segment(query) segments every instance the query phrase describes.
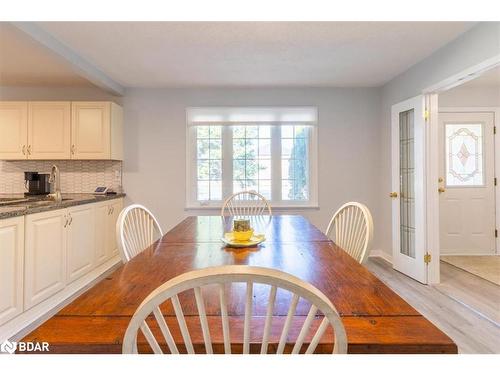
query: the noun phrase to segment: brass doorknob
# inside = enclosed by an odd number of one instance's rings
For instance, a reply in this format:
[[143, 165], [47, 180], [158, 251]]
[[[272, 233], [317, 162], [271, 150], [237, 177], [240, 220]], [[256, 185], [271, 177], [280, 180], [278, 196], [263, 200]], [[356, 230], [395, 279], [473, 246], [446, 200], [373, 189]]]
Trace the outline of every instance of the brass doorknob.
[[396, 198], [398, 197], [398, 193], [396, 192], [392, 192], [388, 195], [392, 198]]
[[439, 193], [441, 193], [445, 192], [445, 188], [441, 187], [439, 187], [438, 190]]

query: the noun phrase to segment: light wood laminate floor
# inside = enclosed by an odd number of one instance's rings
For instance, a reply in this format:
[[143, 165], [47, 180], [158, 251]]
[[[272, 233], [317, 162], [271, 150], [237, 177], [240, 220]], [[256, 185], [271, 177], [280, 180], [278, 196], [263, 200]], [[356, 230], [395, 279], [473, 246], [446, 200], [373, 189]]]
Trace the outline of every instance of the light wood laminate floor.
[[459, 353], [500, 353], [500, 328], [498, 312], [498, 308], [500, 301], [500, 287], [441, 261], [441, 284], [434, 286], [424, 285], [394, 270], [391, 264], [381, 258], [371, 257], [367, 262], [366, 267], [417, 310], [449, 336], [457, 344]]

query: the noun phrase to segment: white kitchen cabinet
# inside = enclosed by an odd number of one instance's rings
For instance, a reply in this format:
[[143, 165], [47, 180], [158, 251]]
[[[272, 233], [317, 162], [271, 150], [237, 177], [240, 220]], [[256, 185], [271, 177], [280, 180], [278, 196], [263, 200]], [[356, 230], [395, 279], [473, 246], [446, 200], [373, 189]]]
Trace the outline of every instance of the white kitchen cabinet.
[[109, 258], [119, 254], [119, 251], [116, 236], [116, 224], [120, 213], [123, 208], [123, 203], [122, 198], [118, 200], [114, 200], [110, 201], [110, 213], [108, 219], [108, 228], [106, 232], [109, 234], [108, 243], [108, 250]]
[[6, 101], [0, 103], [0, 160], [18, 160], [27, 159], [50, 160], [89, 159], [112, 160], [123, 160], [123, 109], [117, 104], [110, 102], [24, 102]]
[[115, 229], [117, 218], [123, 206], [123, 198], [117, 198], [104, 201], [74, 206], [57, 210], [0, 220], [0, 342], [13, 336], [84, 288], [119, 263], [117, 244], [115, 237]]
[[123, 160], [123, 119], [122, 108], [114, 103], [110, 102], [72, 102], [71, 141], [71, 159], [102, 159]]
[[24, 251], [24, 217], [16, 217], [10, 219], [0, 220], [0, 325], [8, 321], [23, 312], [23, 285]]
[[25, 256], [24, 301], [25, 309], [28, 309], [65, 288], [66, 282], [66, 243], [67, 209], [39, 213], [26, 216], [25, 227]]
[[28, 138], [27, 155], [28, 159], [39, 159], [43, 160], [52, 159], [70, 159], [71, 130], [71, 102], [29, 102], [28, 109]]
[[27, 159], [27, 133], [28, 111], [28, 102], [13, 102], [0, 102], [0, 159], [6, 160]]
[[67, 282], [68, 284], [89, 272], [93, 269], [95, 258], [95, 248], [96, 244], [95, 235], [96, 231], [95, 220], [95, 206], [91, 204], [73, 207], [67, 210], [67, 217], [68, 223], [66, 227], [67, 233], [67, 245], [66, 249], [67, 255]]
[[96, 207], [95, 214], [96, 212], [96, 262], [99, 264], [119, 254], [116, 238], [116, 223], [119, 215], [123, 207], [123, 202], [121, 198], [100, 203]]
[[[95, 262], [97, 266], [103, 263], [109, 259], [110, 251], [108, 251], [108, 238], [110, 234], [108, 232], [108, 224], [110, 212], [109, 202], [107, 201], [96, 204], [95, 211]], [[114, 235], [114, 232], [110, 235]]]

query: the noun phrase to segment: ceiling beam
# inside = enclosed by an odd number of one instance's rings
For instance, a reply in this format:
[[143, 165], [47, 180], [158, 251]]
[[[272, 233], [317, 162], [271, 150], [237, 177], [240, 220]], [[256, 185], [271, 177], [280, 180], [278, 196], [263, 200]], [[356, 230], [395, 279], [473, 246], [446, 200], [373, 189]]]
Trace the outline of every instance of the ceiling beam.
[[11, 24], [56, 54], [70, 64], [75, 73], [83, 77], [102, 89], [115, 95], [123, 96], [125, 92], [125, 88], [109, 77], [103, 72], [75, 52], [70, 48], [55, 38], [49, 33], [44, 30], [33, 22], [11, 22]]

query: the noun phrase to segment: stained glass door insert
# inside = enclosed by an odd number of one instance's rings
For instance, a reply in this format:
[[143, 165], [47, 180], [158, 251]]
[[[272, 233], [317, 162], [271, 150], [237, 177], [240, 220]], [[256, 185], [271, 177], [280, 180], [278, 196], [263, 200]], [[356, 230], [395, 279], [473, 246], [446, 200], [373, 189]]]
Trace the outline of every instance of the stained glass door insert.
[[445, 123], [445, 143], [446, 153], [445, 157], [446, 169], [446, 187], [452, 187], [477, 186], [484, 186], [484, 180], [483, 129], [483, 124], [467, 124]]

